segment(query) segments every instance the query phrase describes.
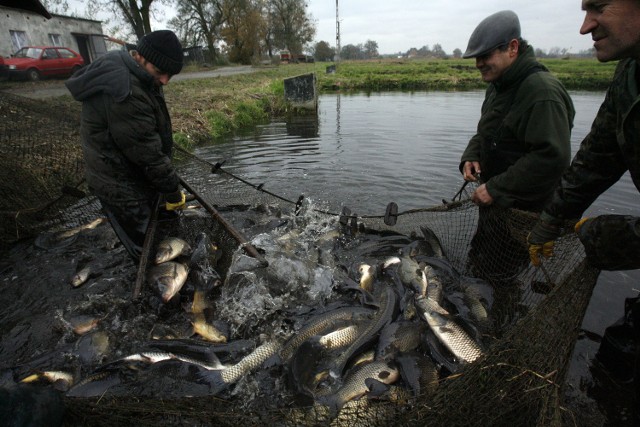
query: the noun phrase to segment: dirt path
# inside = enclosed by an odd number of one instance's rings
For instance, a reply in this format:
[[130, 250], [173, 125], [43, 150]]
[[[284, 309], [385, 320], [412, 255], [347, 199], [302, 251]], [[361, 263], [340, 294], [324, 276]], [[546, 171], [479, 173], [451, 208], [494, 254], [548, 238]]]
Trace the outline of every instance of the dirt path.
[[[42, 82], [27, 82], [30, 83], [16, 87], [12, 83], [11, 87], [5, 89], [0, 82], [0, 91], [33, 99], [41, 99], [68, 95], [69, 93], [64, 84], [65, 79], [50, 79]], [[173, 81], [178, 81], [192, 79], [206, 78], [249, 73], [258, 70], [248, 65], [242, 66], [224, 67], [209, 71], [200, 71], [196, 72], [179, 74], [172, 78]]]

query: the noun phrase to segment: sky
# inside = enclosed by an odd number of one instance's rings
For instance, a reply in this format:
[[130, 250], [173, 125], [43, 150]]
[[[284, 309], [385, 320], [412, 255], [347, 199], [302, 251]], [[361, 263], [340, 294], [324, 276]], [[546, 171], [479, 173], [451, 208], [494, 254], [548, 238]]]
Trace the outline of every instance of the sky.
[[[579, 30], [584, 17], [581, 7], [581, 0], [434, 0], [338, 0], [338, 14], [340, 21], [340, 46], [363, 44], [368, 40], [377, 41], [379, 54], [403, 53], [414, 47], [418, 49], [426, 45], [440, 44], [446, 53], [450, 54], [457, 48], [464, 52], [470, 35], [480, 21], [491, 14], [501, 10], [510, 9], [517, 13], [520, 19], [522, 35], [534, 47], [548, 51], [553, 48], [565, 48], [573, 53], [592, 48], [591, 35], [580, 35]], [[309, 12], [316, 25], [317, 30], [314, 42], [325, 41], [336, 47], [336, 0], [307, 0]], [[153, 29], [166, 29], [166, 22], [176, 14], [171, 8], [165, 8], [153, 24]], [[81, 13], [84, 9], [85, 0], [69, 0], [70, 5]]]
[[[556, 47], [565, 48], [574, 53], [591, 48], [592, 44], [590, 35], [580, 35], [579, 30], [584, 18], [580, 0], [512, 0], [508, 1], [492, 0], [397, 0], [393, 1], [371, 0], [338, 0], [338, 12], [340, 23], [340, 45], [365, 43], [368, 39], [377, 41], [379, 54], [389, 54], [408, 51], [411, 47], [420, 48], [426, 45], [431, 47], [438, 42], [449, 55], [457, 48], [464, 52], [471, 34], [477, 25], [486, 17], [496, 12], [507, 9], [514, 11], [519, 16], [522, 35], [535, 48], [547, 50]], [[317, 29], [316, 41], [323, 40], [336, 47], [336, 0], [308, 0], [309, 11], [315, 20]]]

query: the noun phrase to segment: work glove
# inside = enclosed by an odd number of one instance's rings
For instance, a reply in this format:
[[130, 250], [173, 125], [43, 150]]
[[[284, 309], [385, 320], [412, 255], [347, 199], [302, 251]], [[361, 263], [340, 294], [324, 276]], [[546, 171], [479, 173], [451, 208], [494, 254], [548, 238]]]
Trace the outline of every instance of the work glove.
[[179, 210], [184, 208], [186, 203], [186, 194], [179, 190], [175, 192], [169, 193], [164, 195], [165, 201], [165, 209], [168, 211]]
[[579, 232], [584, 223], [591, 219], [592, 218], [586, 217], [580, 220], [575, 224], [574, 229], [576, 233], [580, 233]]
[[541, 257], [548, 258], [553, 256], [554, 245], [555, 241], [560, 235], [561, 229], [559, 225], [550, 223], [546, 221], [539, 220], [528, 235], [527, 240], [529, 247], [529, 252], [531, 263], [537, 267], [541, 265], [542, 259]]

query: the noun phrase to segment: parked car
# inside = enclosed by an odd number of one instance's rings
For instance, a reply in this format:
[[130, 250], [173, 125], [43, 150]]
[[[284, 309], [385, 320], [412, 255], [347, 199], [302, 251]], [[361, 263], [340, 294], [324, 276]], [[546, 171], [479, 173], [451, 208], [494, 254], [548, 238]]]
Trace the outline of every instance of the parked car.
[[46, 76], [64, 76], [72, 74], [84, 65], [84, 60], [81, 55], [71, 49], [65, 47], [47, 46], [28, 46], [20, 49], [9, 58], [4, 59], [5, 64], [8, 69], [9, 77], [22, 77], [32, 81], [36, 81]]

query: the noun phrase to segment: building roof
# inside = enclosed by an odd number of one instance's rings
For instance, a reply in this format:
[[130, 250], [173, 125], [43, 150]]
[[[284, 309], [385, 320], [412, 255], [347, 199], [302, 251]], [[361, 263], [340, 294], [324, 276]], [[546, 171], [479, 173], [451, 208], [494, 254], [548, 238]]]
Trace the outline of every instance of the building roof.
[[41, 15], [50, 20], [51, 15], [41, 3], [39, 0], [0, 0], [0, 6], [4, 6], [17, 9], [20, 9], [33, 12]]

